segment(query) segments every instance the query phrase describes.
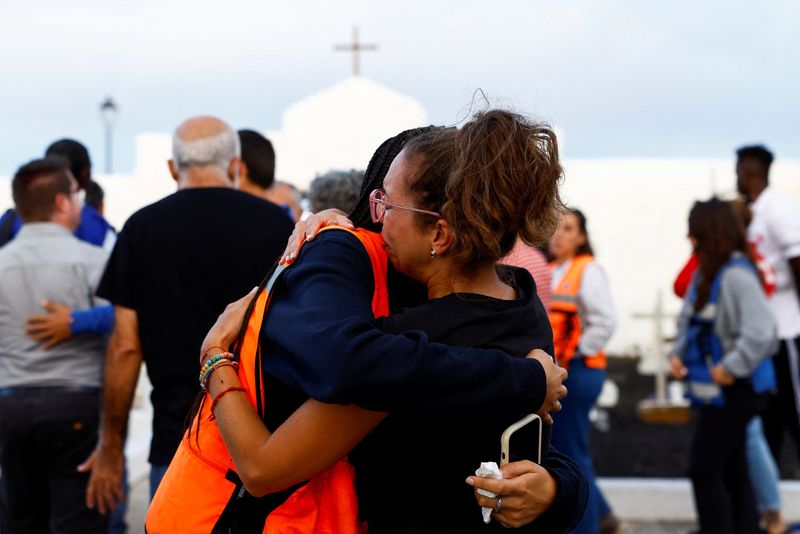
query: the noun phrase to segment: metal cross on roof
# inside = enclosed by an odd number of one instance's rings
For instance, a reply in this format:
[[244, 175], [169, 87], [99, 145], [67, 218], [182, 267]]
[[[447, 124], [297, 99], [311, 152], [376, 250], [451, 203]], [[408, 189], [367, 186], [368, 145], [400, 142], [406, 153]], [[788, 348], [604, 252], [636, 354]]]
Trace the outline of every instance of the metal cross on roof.
[[343, 51], [353, 53], [352, 58], [353, 76], [360, 76], [360, 57], [359, 55], [361, 51], [374, 51], [378, 49], [377, 45], [373, 44], [364, 44], [359, 41], [359, 29], [357, 25], [353, 29], [353, 36], [352, 43], [344, 45], [334, 45], [334, 51]]

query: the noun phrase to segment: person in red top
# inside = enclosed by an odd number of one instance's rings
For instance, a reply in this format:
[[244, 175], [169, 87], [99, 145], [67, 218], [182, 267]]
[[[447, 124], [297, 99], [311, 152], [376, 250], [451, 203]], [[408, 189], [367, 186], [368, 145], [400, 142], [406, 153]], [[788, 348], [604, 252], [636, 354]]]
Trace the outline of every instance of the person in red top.
[[[750, 245], [752, 255], [756, 262], [756, 266], [758, 270], [765, 293], [769, 297], [775, 292], [775, 276], [774, 272], [764, 256], [760, 252], [757, 243], [751, 242]], [[673, 291], [679, 298], [684, 298], [699, 263], [696, 252], [691, 256], [678, 275], [673, 284]], [[747, 228], [752, 218], [752, 213], [746, 204], [739, 200], [733, 200], [729, 202], [745, 228]]]

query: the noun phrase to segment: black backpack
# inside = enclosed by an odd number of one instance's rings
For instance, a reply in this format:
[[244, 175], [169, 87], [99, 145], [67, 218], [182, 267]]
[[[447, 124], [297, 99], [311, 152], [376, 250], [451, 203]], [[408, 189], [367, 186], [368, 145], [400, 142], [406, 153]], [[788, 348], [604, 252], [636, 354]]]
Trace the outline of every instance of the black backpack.
[[12, 240], [14, 227], [18, 216], [16, 212], [13, 208], [9, 208], [5, 213], [2, 222], [0, 225], [0, 248]]

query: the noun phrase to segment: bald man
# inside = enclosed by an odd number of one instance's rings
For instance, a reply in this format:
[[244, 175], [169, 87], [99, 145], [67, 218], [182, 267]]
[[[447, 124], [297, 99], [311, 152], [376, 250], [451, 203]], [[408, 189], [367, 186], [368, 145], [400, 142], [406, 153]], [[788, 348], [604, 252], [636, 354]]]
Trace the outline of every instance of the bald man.
[[154, 413], [149, 461], [151, 465], [151, 494], [155, 491], [182, 437], [184, 420], [197, 393], [197, 363], [203, 338], [225, 306], [259, 283], [281, 253], [294, 225], [284, 210], [272, 203], [234, 189], [240, 166], [239, 136], [225, 122], [213, 117], [195, 117], [182, 123], [173, 135], [173, 158], [167, 163], [179, 191], [134, 213], [121, 230], [97, 292], [115, 305], [115, 322], [104, 370], [103, 412], [98, 447], [81, 469], [92, 470], [86, 502], [105, 513], [122, 493], [123, 448], [130, 409], [141, 364], [144, 360], [153, 389], [151, 397]]

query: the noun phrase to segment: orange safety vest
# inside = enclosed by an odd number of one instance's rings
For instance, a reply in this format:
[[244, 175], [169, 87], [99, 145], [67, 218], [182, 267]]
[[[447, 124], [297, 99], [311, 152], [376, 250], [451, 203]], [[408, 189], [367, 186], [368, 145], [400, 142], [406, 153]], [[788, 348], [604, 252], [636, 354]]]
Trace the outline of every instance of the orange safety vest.
[[[261, 502], [249, 496], [239, 478], [210, 409], [211, 400], [208, 394], [183, 438], [154, 497], [147, 514], [145, 528], [149, 534], [176, 533], [205, 533], [228, 532], [232, 524], [236, 525], [237, 506], [246, 495], [250, 499], [247, 508], [258, 507]], [[250, 520], [246, 528], [239, 524], [234, 529], [276, 534], [357, 534], [365, 530], [358, 522], [357, 498], [354, 487], [354, 469], [344, 457], [326, 470], [313, 477], [275, 508], [275, 497], [264, 496], [264, 522], [257, 517], [257, 531]], [[245, 318], [246, 327], [241, 342], [235, 350], [239, 363], [237, 373], [251, 404], [262, 418], [264, 414], [264, 393], [262, 371], [263, 348], [259, 342], [262, 323], [270, 303], [273, 285], [284, 269], [279, 267], [266, 285], [261, 287]], [[354, 231], [337, 227], [327, 227], [323, 230], [338, 229], [347, 231], [356, 236], [365, 248], [371, 260], [375, 284], [372, 306], [375, 317], [388, 316], [389, 309], [386, 279], [388, 258], [383, 248], [380, 234], [361, 230]]]
[[[563, 277], [553, 291], [550, 309], [548, 315], [552, 328], [554, 341], [555, 357], [558, 364], [564, 367], [568, 367], [570, 361], [574, 358], [582, 333], [582, 324], [578, 312], [578, 297], [585, 269], [595, 259], [590, 255], [578, 255], [572, 259], [571, 264]], [[607, 358], [602, 350], [594, 355], [583, 357], [586, 367], [598, 369], [605, 369], [607, 364]], [[555, 263], [550, 263], [551, 270], [555, 269]]]

